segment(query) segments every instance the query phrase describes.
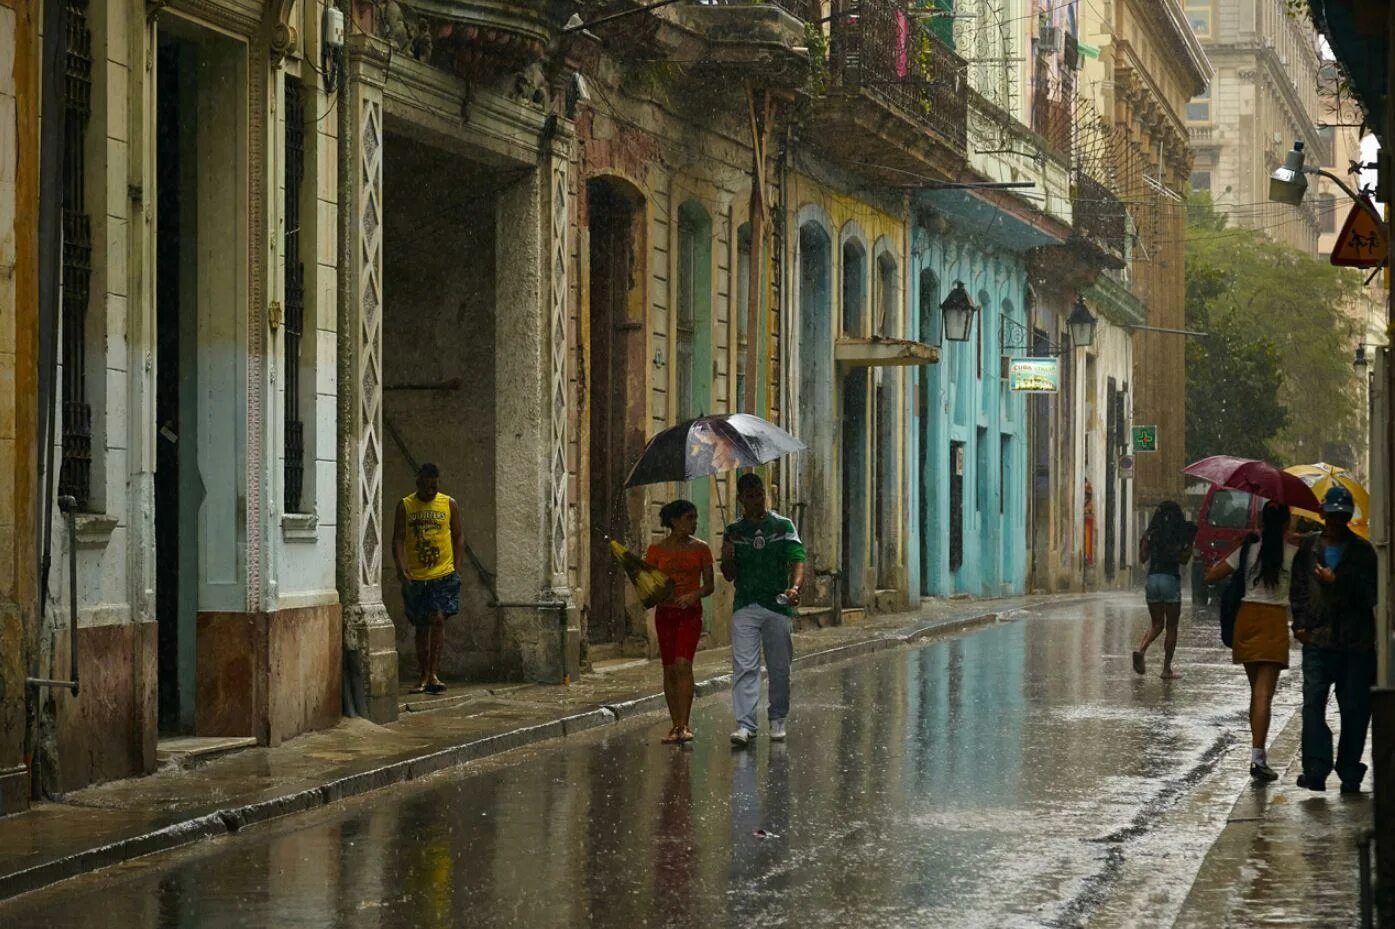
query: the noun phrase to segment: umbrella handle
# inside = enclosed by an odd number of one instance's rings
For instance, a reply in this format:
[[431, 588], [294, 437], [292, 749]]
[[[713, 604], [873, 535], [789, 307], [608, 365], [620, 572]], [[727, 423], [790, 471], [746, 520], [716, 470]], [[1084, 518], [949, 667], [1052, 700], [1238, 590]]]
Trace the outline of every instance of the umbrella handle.
[[725, 478], [721, 475], [713, 475], [716, 478], [714, 482], [719, 510], [721, 515], [723, 532], [729, 523], [722, 492], [722, 486]]

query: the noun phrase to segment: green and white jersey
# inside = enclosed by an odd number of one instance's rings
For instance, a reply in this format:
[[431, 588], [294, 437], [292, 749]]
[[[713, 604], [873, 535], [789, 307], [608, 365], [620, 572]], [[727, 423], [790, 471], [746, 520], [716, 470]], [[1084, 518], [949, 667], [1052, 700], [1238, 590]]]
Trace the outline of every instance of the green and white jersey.
[[792, 521], [774, 512], [767, 512], [761, 520], [742, 519], [726, 526], [725, 538], [734, 544], [735, 580], [734, 610], [754, 603], [772, 611], [793, 615], [796, 608], [778, 603], [776, 598], [789, 587], [790, 564], [806, 561], [805, 549]]

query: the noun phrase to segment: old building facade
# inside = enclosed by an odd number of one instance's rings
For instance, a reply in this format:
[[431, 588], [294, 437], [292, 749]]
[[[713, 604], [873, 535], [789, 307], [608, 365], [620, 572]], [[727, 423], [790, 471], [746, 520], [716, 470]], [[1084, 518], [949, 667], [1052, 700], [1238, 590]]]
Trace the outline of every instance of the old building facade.
[[[64, 113], [63, 238], [52, 469], [40, 472], [38, 414], [19, 398], [0, 452], [22, 459], [0, 530], [35, 539], [45, 472], [57, 493], [78, 500], [73, 533], [54, 506], [53, 565], [77, 561], [75, 590], [52, 573], [43, 616], [17, 545], [0, 630], [24, 667], [4, 665], [0, 779], [48, 794], [152, 769], [161, 736], [238, 736], [271, 745], [352, 714], [390, 721], [415, 658], [391, 551], [394, 511], [422, 462], [435, 462], [465, 515], [461, 615], [452, 621], [443, 671], [452, 678], [560, 681], [605, 658], [654, 653], [651, 621], [609, 560], [607, 535], [639, 551], [657, 536], [659, 505], [681, 495], [699, 505], [699, 533], [716, 546], [734, 510], [735, 475], [625, 489], [629, 469], [654, 433], [704, 413], [752, 411], [792, 431], [808, 450], [764, 468], [774, 507], [797, 521], [813, 567], [800, 621], [822, 625], [919, 605], [920, 597], [1076, 588], [1090, 584], [1092, 506], [1118, 526], [1103, 538], [1123, 552], [1128, 494], [1098, 434], [1128, 423], [1136, 321], [1167, 323], [1172, 290], [1140, 280], [1132, 234], [1147, 218], [1125, 192], [1148, 184], [1083, 156], [1081, 22], [1074, 4], [1045, 11], [1025, 0], [921, 11], [899, 1], [636, 4], [174, 0], [147, 17], [122, 4], [68, 2], [64, 56], [81, 79], [44, 104]], [[1056, 358], [1060, 391], [1029, 398], [1008, 383], [1011, 358]], [[1098, 102], [1141, 154], [1175, 121], [1126, 122], [1135, 98]], [[976, 309], [967, 340], [948, 341], [941, 305], [959, 283]], [[21, 298], [32, 217], [16, 212], [10, 307], [34, 305]], [[37, 345], [0, 341], [0, 363], [21, 385]], [[75, 648], [82, 689], [24, 690], [22, 675], [61, 680]], [[730, 588], [719, 579], [707, 643], [727, 642]], [[1099, 322], [1090, 347], [1070, 343], [1068, 319], [1082, 302]], [[14, 183], [33, 185], [21, 132]], [[16, 312], [2, 321], [19, 335], [35, 327]], [[1127, 80], [1128, 56], [1115, 48], [1110, 64]], [[17, 52], [15, 82], [38, 66]], [[1169, 153], [1163, 183], [1187, 165]]]
[[1267, 201], [1269, 177], [1296, 139], [1304, 143], [1312, 163], [1329, 163], [1333, 138], [1317, 126], [1324, 121], [1319, 96], [1320, 61], [1316, 33], [1308, 19], [1291, 13], [1281, 0], [1184, 0], [1185, 15], [1216, 70], [1208, 86], [1186, 104], [1185, 119], [1196, 156], [1191, 178], [1192, 189], [1209, 191], [1216, 208], [1227, 215], [1233, 224], [1263, 231], [1272, 240], [1311, 254], [1337, 205], [1319, 196], [1295, 212], [1293, 208]]

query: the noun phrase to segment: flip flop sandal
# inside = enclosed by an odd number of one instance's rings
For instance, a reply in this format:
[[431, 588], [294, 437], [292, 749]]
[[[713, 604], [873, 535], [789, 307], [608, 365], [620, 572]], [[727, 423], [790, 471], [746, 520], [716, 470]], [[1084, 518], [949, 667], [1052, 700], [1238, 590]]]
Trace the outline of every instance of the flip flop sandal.
[[680, 730], [675, 727], [668, 732], [661, 740], [661, 744], [674, 744], [682, 741]]
[[434, 695], [444, 694], [447, 690], [446, 684], [441, 683], [434, 683], [426, 686], [425, 691], [427, 694]]
[[693, 741], [695, 737], [693, 731], [689, 728], [685, 727], [681, 729], [677, 740], [681, 743], [685, 743]]
[[427, 692], [426, 685], [420, 685], [420, 684], [408, 690], [409, 694], [422, 694]]
[[1133, 670], [1138, 674], [1144, 674], [1146, 669], [1145, 662], [1145, 658], [1143, 653], [1135, 650], [1132, 654], [1132, 662]]

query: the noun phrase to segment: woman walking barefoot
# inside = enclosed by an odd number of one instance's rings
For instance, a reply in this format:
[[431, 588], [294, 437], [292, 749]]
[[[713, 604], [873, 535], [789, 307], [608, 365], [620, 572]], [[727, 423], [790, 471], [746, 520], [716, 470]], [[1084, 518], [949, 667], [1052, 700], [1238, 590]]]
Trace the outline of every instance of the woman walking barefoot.
[[668, 537], [648, 547], [644, 560], [661, 570], [674, 581], [674, 590], [669, 600], [656, 608], [655, 621], [663, 668], [665, 695], [673, 726], [662, 741], [666, 743], [686, 742], [694, 738], [689, 723], [694, 691], [692, 663], [703, 628], [702, 600], [714, 591], [713, 560], [709, 545], [693, 536], [696, 529], [697, 509], [689, 500], [674, 500], [660, 510], [661, 525], [669, 531]]
[[1181, 608], [1181, 567], [1190, 560], [1194, 528], [1188, 526], [1179, 504], [1168, 499], [1159, 505], [1140, 541], [1139, 560], [1149, 565], [1145, 586], [1145, 596], [1151, 622], [1132, 658], [1133, 669], [1139, 674], [1145, 673], [1145, 654], [1152, 642], [1166, 630], [1161, 678], [1170, 680], [1182, 676], [1173, 670], [1173, 658], [1176, 647]]
[[1278, 775], [1267, 763], [1266, 745], [1271, 716], [1272, 700], [1281, 671], [1289, 664], [1289, 595], [1291, 570], [1298, 548], [1286, 540], [1291, 513], [1287, 506], [1271, 501], [1265, 504], [1261, 517], [1261, 532], [1257, 547], [1252, 534], [1223, 561], [1219, 562], [1207, 572], [1206, 583], [1217, 583], [1239, 570], [1240, 561], [1245, 560], [1243, 597], [1236, 617], [1232, 643], [1232, 661], [1245, 667], [1251, 691], [1249, 714], [1252, 740], [1250, 775], [1258, 782], [1276, 781]]

